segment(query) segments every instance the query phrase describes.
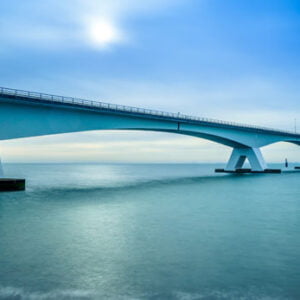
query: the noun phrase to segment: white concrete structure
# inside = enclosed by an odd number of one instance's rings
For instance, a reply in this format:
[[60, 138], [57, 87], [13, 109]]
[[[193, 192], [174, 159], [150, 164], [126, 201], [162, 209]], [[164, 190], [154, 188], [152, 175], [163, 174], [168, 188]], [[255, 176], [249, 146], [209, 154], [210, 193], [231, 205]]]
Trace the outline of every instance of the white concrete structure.
[[300, 145], [300, 134], [279, 130], [261, 127], [190, 116], [185, 115], [118, 105], [94, 101], [38, 93], [4, 88], [0, 88], [0, 140], [73, 132], [93, 130], [132, 130], [159, 131], [187, 135], [210, 140], [233, 148], [232, 154], [224, 171], [234, 171], [242, 168], [247, 158], [253, 171], [263, 172], [267, 167], [260, 150], [261, 147], [274, 143], [283, 141]]
[[268, 168], [264, 160], [261, 152], [259, 148], [234, 148], [228, 163], [225, 169], [225, 171], [234, 171], [242, 168], [246, 159], [248, 159], [249, 162], [253, 171], [263, 171]]

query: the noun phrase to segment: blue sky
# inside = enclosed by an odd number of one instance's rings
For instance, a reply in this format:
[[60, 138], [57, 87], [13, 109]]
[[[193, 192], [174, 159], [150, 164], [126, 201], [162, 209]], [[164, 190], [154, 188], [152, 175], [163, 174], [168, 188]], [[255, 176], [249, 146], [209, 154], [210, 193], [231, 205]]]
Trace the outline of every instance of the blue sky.
[[[64, 0], [29, 0], [23, 1], [11, 0], [1, 2], [0, 21], [0, 73], [2, 86], [94, 99], [103, 101], [171, 111], [287, 129], [294, 129], [294, 119], [299, 117], [300, 101], [300, 34], [300, 2], [288, 0], [225, 0]], [[167, 134], [134, 132], [109, 132], [93, 132], [7, 141], [0, 144], [4, 161], [79, 161], [186, 162], [225, 161], [231, 149], [204, 140]], [[277, 144], [266, 148], [264, 152], [270, 161], [280, 161], [287, 155], [295, 160], [300, 156], [300, 150], [294, 145]]]

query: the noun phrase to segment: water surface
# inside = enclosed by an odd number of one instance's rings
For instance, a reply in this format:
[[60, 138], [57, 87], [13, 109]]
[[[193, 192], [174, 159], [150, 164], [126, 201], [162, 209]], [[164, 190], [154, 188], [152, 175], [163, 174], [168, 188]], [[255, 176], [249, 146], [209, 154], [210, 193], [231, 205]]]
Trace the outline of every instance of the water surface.
[[214, 165], [180, 165], [46, 164], [8, 164], [4, 166], [7, 176], [26, 177], [28, 189], [24, 192], [0, 193], [0, 299], [300, 299], [300, 173], [235, 175], [213, 174]]

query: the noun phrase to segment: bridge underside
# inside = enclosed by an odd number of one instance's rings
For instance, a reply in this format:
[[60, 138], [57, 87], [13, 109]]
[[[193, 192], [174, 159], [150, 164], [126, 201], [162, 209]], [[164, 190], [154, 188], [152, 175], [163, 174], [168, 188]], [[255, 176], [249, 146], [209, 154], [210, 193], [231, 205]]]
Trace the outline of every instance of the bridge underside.
[[300, 137], [286, 135], [279, 133], [277, 134], [234, 127], [223, 126], [219, 124], [204, 124], [174, 120], [166, 118], [153, 117], [123, 113], [111, 113], [92, 110], [61, 105], [45, 104], [39, 105], [24, 101], [14, 101], [0, 97], [0, 140], [74, 132], [94, 130], [131, 130], [158, 131], [186, 135], [210, 140], [233, 148], [231, 156], [225, 170], [228, 171], [234, 171], [242, 168], [247, 158], [253, 171], [265, 171], [267, 167], [260, 150], [261, 147], [274, 143], [282, 141], [289, 142], [300, 145]]

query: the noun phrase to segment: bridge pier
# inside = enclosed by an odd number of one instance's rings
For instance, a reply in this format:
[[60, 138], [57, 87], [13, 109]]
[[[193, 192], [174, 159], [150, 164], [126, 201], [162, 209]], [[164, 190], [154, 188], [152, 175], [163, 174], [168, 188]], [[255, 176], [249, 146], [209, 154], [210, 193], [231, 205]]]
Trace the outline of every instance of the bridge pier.
[[242, 169], [244, 163], [248, 158], [252, 171], [261, 172], [267, 169], [267, 164], [266, 164], [261, 152], [259, 148], [252, 148], [248, 147], [250, 148], [234, 148], [230, 157], [229, 161], [226, 166], [225, 171], [235, 171], [238, 169]]
[[[216, 169], [215, 171], [219, 173], [281, 173], [281, 169], [268, 169], [265, 161], [259, 148], [244, 147], [246, 148], [234, 148], [225, 169]], [[251, 167], [252, 168], [248, 169], [242, 168], [247, 158], [249, 162]]]

